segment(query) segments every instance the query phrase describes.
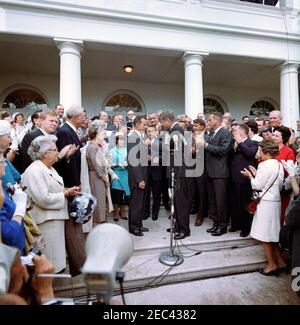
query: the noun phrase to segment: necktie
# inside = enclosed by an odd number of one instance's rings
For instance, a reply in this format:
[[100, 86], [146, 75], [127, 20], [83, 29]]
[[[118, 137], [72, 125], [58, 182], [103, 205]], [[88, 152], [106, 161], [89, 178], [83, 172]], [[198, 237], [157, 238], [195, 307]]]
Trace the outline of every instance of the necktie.
[[211, 142], [214, 136], [215, 132], [216, 131], [211, 131], [208, 136], [208, 142]]

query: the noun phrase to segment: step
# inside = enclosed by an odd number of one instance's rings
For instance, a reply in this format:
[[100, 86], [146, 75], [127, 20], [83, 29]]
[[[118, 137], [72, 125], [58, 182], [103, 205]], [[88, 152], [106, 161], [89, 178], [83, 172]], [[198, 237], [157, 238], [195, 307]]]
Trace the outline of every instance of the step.
[[[260, 245], [255, 245], [242, 248], [204, 252], [199, 255], [193, 256], [188, 258], [184, 258], [184, 262], [181, 265], [173, 267], [167, 275], [162, 279], [153, 280], [171, 268], [159, 262], [159, 254], [146, 255], [140, 256], [133, 256], [124, 267], [125, 276], [124, 287], [128, 290], [134, 291], [153, 287], [159, 285], [175, 283], [195, 280], [249, 272], [257, 270], [265, 266], [265, 258], [263, 250]], [[186, 255], [187, 251], [182, 252]]]
[[[196, 253], [185, 249], [180, 250], [185, 257], [183, 264], [171, 268], [159, 262], [159, 258], [160, 254], [149, 254], [132, 256], [129, 261], [122, 269], [125, 273], [125, 280], [123, 285], [126, 291], [138, 291], [157, 286], [197, 280], [255, 271], [265, 266], [265, 257], [261, 245], [253, 244], [249, 246], [238, 248], [205, 251], [198, 255], [193, 255]], [[81, 275], [71, 280], [60, 281], [59, 287], [56, 286], [55, 293], [58, 297], [73, 297], [86, 296], [86, 290], [83, 276]], [[163, 278], [159, 278], [160, 275], [169, 270], [171, 271]], [[116, 288], [116, 295], [120, 289]], [[177, 248], [174, 252], [178, 252]]]
[[[231, 233], [227, 233], [219, 237], [214, 237], [205, 231], [211, 226], [212, 221], [208, 219], [199, 227], [194, 226], [195, 215], [190, 217], [190, 223], [191, 235], [180, 241], [173, 241], [173, 245], [177, 245], [184, 255], [189, 256], [199, 250], [201, 254], [190, 258], [186, 258], [183, 264], [175, 267], [161, 283], [161, 284], [186, 281], [202, 278], [206, 278], [231, 274], [236, 274], [256, 270], [265, 265], [265, 260], [261, 246], [257, 245], [256, 241], [249, 237], [243, 238], [239, 237], [239, 232]], [[149, 219], [143, 221], [143, 226], [149, 228], [150, 232], [145, 232], [143, 237], [139, 237], [132, 235], [134, 246], [134, 252], [128, 263], [124, 267], [126, 274], [124, 285], [127, 289], [134, 290], [139, 290], [168, 268], [161, 264], [158, 260], [159, 255], [163, 252], [170, 252], [170, 234], [165, 230], [171, 226], [167, 214], [161, 213], [157, 222]], [[55, 291], [58, 296], [63, 297], [68, 297], [86, 295], [86, 290], [83, 276], [81, 275], [71, 279], [61, 279], [55, 281]], [[115, 222], [109, 219], [109, 222], [115, 223], [128, 229], [128, 221], [122, 220]]]
[[[190, 236], [176, 242], [181, 247], [186, 246], [196, 250], [211, 250], [255, 244], [257, 242], [250, 237], [243, 238], [239, 236], [239, 232], [231, 233], [227, 233], [218, 237], [213, 236], [205, 231], [211, 227], [212, 221], [205, 219], [204, 223], [199, 227], [195, 227], [194, 224], [195, 216], [191, 216], [190, 230], [191, 232]], [[154, 221], [149, 219], [143, 221], [143, 226], [149, 228], [149, 232], [145, 232], [143, 237], [138, 237], [131, 234], [134, 244], [134, 256], [148, 254], [158, 254], [164, 251], [170, 247], [170, 233], [166, 231], [170, 226], [170, 222], [167, 216], [160, 216], [158, 221]], [[121, 220], [116, 223], [125, 228], [128, 229], [128, 221]], [[173, 246], [176, 243], [173, 240]]]

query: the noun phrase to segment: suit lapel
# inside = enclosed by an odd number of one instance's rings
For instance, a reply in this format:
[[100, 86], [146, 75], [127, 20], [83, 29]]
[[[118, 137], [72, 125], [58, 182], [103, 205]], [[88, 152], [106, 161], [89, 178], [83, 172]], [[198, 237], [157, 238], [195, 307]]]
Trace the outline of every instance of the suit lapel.
[[67, 127], [65, 128], [68, 128], [69, 132], [71, 132], [73, 139], [73, 140], [76, 145], [80, 145], [81, 148], [82, 146], [82, 145], [77, 133], [75, 132], [71, 126], [67, 123], [66, 123], [63, 125]]

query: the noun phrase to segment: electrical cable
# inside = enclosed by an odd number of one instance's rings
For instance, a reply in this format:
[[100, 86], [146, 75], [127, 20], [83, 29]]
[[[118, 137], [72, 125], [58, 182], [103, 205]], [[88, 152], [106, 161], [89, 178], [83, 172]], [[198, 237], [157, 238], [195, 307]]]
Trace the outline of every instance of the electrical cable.
[[124, 290], [123, 284], [124, 278], [124, 273], [122, 272], [118, 272], [116, 277], [120, 284], [120, 288], [121, 294], [123, 305], [126, 305]]

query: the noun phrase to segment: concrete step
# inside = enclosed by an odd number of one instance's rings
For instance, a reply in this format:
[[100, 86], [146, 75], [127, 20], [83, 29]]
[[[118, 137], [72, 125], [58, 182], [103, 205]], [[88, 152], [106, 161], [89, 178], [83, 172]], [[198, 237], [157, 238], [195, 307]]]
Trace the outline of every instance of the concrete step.
[[[171, 284], [196, 280], [249, 272], [257, 270], [265, 266], [265, 258], [263, 250], [261, 246], [256, 244], [251, 244], [243, 247], [235, 248], [228, 248], [216, 250], [204, 251], [195, 256], [197, 252], [181, 248], [181, 252], [184, 257], [184, 262], [178, 266], [170, 267], [160, 263], [159, 258], [160, 254], [148, 254], [132, 256], [129, 261], [122, 269], [125, 273], [125, 280], [123, 285], [126, 291], [137, 291], [162, 285]], [[84, 296], [87, 294], [84, 282], [84, 277], [81, 275], [71, 280], [59, 280], [56, 286], [56, 295], [60, 297], [75, 297]], [[174, 253], [180, 251], [176, 247]], [[118, 294], [118, 287], [115, 292]]]
[[[191, 223], [190, 225], [191, 235], [180, 241], [173, 241], [174, 246], [177, 245], [176, 250], [180, 249], [184, 256], [190, 256], [198, 253], [200, 254], [185, 259], [183, 264], [179, 266], [173, 267], [170, 271], [163, 279], [153, 280], [163, 273], [168, 271], [168, 267], [160, 263], [158, 260], [160, 253], [170, 251], [170, 234], [165, 230], [171, 225], [167, 214], [161, 213], [157, 222], [149, 219], [143, 221], [143, 226], [149, 228], [150, 232], [145, 232], [143, 237], [139, 237], [131, 235], [134, 243], [134, 252], [128, 263], [124, 266], [125, 276], [124, 287], [128, 290], [140, 290], [144, 288], [165, 284], [189, 281], [199, 279], [216, 277], [247, 272], [257, 270], [265, 265], [265, 259], [262, 248], [256, 241], [249, 237], [243, 238], [239, 237], [239, 232], [233, 233], [227, 233], [219, 237], [215, 237], [206, 232], [207, 228], [211, 227], [211, 220], [206, 219], [202, 226], [196, 228], [194, 225], [195, 216], [191, 216]], [[84, 296], [86, 292], [83, 276], [81, 275], [72, 279], [62, 279], [56, 280], [55, 289], [57, 296], [66, 297]], [[115, 223], [128, 229], [128, 221], [122, 220], [115, 222], [110, 219], [109, 222]]]
[[185, 257], [183, 264], [171, 268], [159, 262], [159, 254], [133, 256], [122, 270], [125, 272], [125, 278], [124, 287], [132, 291], [144, 289], [159, 285], [183, 282], [188, 281], [223, 276], [248, 272], [257, 270], [265, 266], [265, 258], [263, 250], [259, 244], [246, 247], [233, 249], [226, 249], [214, 251], [203, 252], [199, 255], [194, 255], [195, 252], [183, 250], [182, 252]]

